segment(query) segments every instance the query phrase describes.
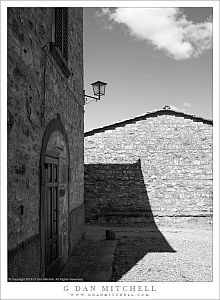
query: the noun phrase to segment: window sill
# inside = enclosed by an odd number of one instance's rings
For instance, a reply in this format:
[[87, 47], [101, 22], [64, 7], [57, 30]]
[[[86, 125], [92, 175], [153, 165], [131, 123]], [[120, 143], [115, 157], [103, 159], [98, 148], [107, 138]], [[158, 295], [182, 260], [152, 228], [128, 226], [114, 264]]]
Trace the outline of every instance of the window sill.
[[64, 60], [60, 54], [59, 50], [57, 48], [54, 43], [51, 42], [50, 45], [50, 51], [52, 55], [63, 72], [66, 77], [69, 78], [69, 77], [71, 73], [68, 68], [67, 64]]

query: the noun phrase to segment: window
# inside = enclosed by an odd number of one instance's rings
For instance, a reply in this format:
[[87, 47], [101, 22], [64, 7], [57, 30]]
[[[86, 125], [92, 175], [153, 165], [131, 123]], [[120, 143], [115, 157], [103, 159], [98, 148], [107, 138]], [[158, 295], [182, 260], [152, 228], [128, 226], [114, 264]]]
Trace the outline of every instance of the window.
[[55, 11], [55, 44], [61, 55], [66, 62], [68, 61], [68, 8], [56, 8]]
[[53, 56], [56, 60], [58, 64], [66, 76], [67, 77], [69, 77], [70, 73], [69, 69], [68, 68], [68, 8], [55, 8], [53, 27], [53, 38], [52, 36], [53, 41], [51, 44], [51, 52]]

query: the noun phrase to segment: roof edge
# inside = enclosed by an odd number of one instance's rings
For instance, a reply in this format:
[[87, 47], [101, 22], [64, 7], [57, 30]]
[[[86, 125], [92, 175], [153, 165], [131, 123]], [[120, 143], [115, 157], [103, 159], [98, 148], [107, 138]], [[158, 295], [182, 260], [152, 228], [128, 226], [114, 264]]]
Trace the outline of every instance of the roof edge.
[[213, 121], [211, 120], [200, 117], [198, 117], [194, 115], [187, 114], [183, 112], [170, 109], [160, 109], [162, 110], [158, 110], [151, 112], [147, 112], [146, 114], [138, 116], [134, 118], [128, 119], [111, 124], [88, 131], [84, 133], [85, 137], [93, 135], [97, 133], [103, 132], [109, 130], [114, 130], [115, 128], [124, 126], [128, 124], [137, 122], [138, 121], [146, 119], [146, 118], [155, 117], [162, 115], [174, 115], [177, 117], [183, 117], [186, 119], [190, 119], [194, 121], [195, 122], [202, 122], [205, 124], [212, 125], [213, 127]]

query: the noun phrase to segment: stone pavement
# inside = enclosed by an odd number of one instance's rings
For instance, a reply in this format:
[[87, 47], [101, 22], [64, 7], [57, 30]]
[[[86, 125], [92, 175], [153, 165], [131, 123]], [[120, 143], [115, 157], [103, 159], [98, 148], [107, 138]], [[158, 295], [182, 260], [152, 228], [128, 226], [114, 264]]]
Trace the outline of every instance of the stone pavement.
[[67, 278], [71, 281], [96, 282], [105, 282], [110, 280], [112, 273], [112, 264], [114, 260], [114, 253], [116, 245], [116, 240], [105, 240], [105, 238], [99, 236], [95, 238], [87, 238], [81, 243], [76, 252], [76, 255], [71, 257], [62, 272], [59, 277], [62, 278]]
[[187, 228], [186, 224], [179, 225], [179, 227], [175, 224], [169, 227], [160, 226], [152, 228], [145, 226], [136, 226], [131, 227], [125, 226], [112, 226], [86, 225], [86, 232], [88, 237], [97, 237], [103, 235], [106, 229], [112, 229], [115, 233], [117, 241], [117, 246], [114, 255], [114, 259], [112, 276], [109, 282], [209, 282], [213, 280], [212, 276], [213, 272], [213, 259], [212, 255], [213, 251], [212, 240], [212, 225], [206, 224], [207, 225], [199, 224], [189, 223]]

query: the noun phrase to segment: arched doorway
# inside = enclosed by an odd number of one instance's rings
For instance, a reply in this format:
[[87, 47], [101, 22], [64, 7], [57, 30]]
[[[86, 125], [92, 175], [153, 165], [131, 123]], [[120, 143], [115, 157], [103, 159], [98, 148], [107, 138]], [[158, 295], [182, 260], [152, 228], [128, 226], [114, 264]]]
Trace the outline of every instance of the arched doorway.
[[40, 209], [40, 221], [41, 243], [41, 276], [48, 278], [53, 277], [58, 275], [61, 267], [64, 265], [68, 258], [69, 240], [68, 212], [69, 210], [69, 163], [70, 161], [68, 141], [65, 129], [58, 114], [58, 119], [52, 120], [48, 125], [45, 131], [43, 138], [40, 160], [40, 188], [41, 192]]

